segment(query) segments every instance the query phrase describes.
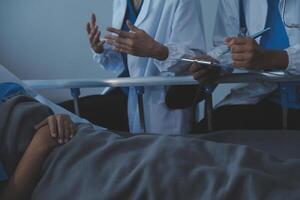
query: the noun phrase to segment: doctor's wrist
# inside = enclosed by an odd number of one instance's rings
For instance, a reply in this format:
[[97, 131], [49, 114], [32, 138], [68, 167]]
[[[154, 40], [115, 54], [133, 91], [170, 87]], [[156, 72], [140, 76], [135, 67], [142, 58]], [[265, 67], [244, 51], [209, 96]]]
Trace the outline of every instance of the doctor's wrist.
[[287, 68], [289, 64], [289, 59], [288, 54], [286, 51], [278, 50], [263, 50], [261, 53], [261, 57], [262, 65], [260, 66], [263, 66], [268, 69], [274, 69], [283, 70]]
[[167, 59], [169, 55], [169, 51], [168, 47], [167, 47], [164, 45], [160, 43], [156, 42], [155, 47], [154, 45], [153, 55], [152, 57], [158, 60], [162, 61]]

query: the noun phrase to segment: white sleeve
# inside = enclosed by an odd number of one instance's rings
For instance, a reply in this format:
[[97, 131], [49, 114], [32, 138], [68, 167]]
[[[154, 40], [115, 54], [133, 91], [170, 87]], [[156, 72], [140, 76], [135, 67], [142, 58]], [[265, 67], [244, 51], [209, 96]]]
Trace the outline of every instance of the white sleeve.
[[238, 4], [236, 0], [220, 0], [218, 6], [216, 18], [216, 21], [214, 30], [213, 43], [215, 47], [224, 44], [224, 38], [230, 36], [234, 36], [238, 35], [239, 31], [240, 24], [239, 19], [239, 9]]
[[[218, 5], [215, 25], [213, 39], [213, 44], [215, 48], [219, 46], [223, 46], [224, 44], [224, 38], [230, 36], [234, 36], [238, 35], [239, 31], [240, 24], [239, 20], [239, 6], [238, 1], [234, 0], [220, 0]], [[222, 63], [228, 64], [232, 64], [231, 54], [229, 53], [217, 59]]]
[[288, 54], [289, 60], [289, 64], [287, 70], [287, 72], [292, 73], [290, 74], [300, 75], [300, 44], [296, 44], [298, 45], [295, 45], [286, 49], [286, 51]]
[[124, 71], [125, 67], [123, 61], [123, 59], [121, 54], [113, 50], [111, 46], [107, 44], [104, 44], [104, 52], [100, 54], [97, 53], [92, 50], [93, 56], [94, 61], [102, 67], [103, 69], [111, 71], [117, 74], [119, 74]]
[[178, 62], [181, 58], [188, 57], [190, 58], [205, 52], [206, 45], [202, 19], [202, 15], [201, 8], [199, 0], [180, 0], [174, 16], [171, 29], [171, 33], [169, 41], [167, 41], [163, 44], [169, 49], [169, 54], [167, 59], [163, 61], [156, 60], [154, 61], [156, 65], [160, 72], [174, 72], [183, 71], [182, 67], [186, 64], [182, 62]]

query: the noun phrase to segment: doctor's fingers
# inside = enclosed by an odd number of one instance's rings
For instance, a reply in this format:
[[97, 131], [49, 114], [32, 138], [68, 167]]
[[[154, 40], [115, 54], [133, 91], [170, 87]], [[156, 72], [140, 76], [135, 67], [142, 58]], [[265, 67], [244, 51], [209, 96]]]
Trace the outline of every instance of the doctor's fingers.
[[108, 32], [117, 34], [119, 37], [126, 38], [134, 39], [136, 37], [135, 33], [131, 32], [128, 32], [113, 28], [114, 27], [111, 27], [107, 28], [107, 30]]
[[210, 70], [206, 69], [202, 69], [196, 72], [192, 73], [194, 79], [198, 81], [200, 81], [208, 75], [210, 74]]
[[250, 62], [254, 59], [254, 54], [250, 52], [245, 52], [247, 53], [233, 53], [232, 55], [232, 59], [235, 63], [235, 61]]
[[194, 73], [204, 69], [206, 67], [204, 67], [200, 64], [194, 63], [190, 66], [189, 71], [189, 72]]
[[230, 48], [234, 45], [245, 45], [248, 41], [249, 43], [249, 38], [240, 38], [237, 37], [233, 38], [229, 38], [227, 41], [225, 38], [225, 42]]
[[92, 27], [91, 29], [91, 26], [89, 22], [86, 24], [86, 30], [88, 34], [89, 35], [90, 35]]
[[141, 30], [135, 26], [128, 20], [127, 19], [126, 23], [130, 30], [134, 32], [138, 32]]
[[235, 61], [231, 64], [235, 67], [240, 68], [246, 68], [252, 65], [248, 62], [242, 61]]
[[95, 13], [92, 13], [91, 18], [91, 25], [93, 29], [96, 25], [96, 17]]
[[97, 51], [101, 51], [102, 50], [103, 52], [104, 44], [106, 43], [103, 39], [103, 41], [98, 42], [93, 48], [97, 50]]
[[130, 47], [126, 45], [118, 44], [114, 44], [113, 47], [114, 45], [114, 50], [121, 53], [126, 53], [132, 55], [137, 55], [135, 51]]
[[93, 29], [92, 29], [90, 34], [89, 35], [89, 40], [92, 45], [92, 43], [95, 37], [98, 32], [98, 27], [97, 27]]
[[232, 54], [239, 53], [243, 53], [249, 51], [249, 47], [248, 49], [247, 45], [232, 45], [230, 48]]
[[202, 79], [198, 80], [199, 82], [199, 84], [204, 85], [209, 84], [214, 82], [220, 78], [220, 72], [215, 71], [212, 71], [208, 72], [204, 77], [203, 75]]
[[227, 37], [224, 39], [224, 43], [227, 44], [228, 44], [234, 41], [235, 42], [240, 42], [240, 43], [244, 41], [245, 37]]
[[99, 31], [98, 30], [94, 37], [92, 42], [95, 46], [96, 45], [100, 42], [100, 38], [101, 32]]
[[111, 36], [106, 36], [105, 38], [107, 43], [111, 45], [116, 46], [120, 45], [125, 46], [129, 48], [133, 48], [134, 46], [134, 41], [130, 39], [126, 38], [123, 38], [116, 36], [109, 35]]

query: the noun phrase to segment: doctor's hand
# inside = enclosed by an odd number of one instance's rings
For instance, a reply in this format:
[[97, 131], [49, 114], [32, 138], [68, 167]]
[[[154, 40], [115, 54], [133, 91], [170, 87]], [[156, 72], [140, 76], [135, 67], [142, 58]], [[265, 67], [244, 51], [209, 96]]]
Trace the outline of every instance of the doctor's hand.
[[97, 53], [103, 53], [104, 49], [104, 45], [105, 41], [102, 41], [100, 40], [101, 32], [96, 24], [96, 17], [94, 13], [93, 13], [91, 17], [91, 21], [88, 23], [87, 24], [86, 30], [88, 34], [90, 45], [93, 50]]
[[114, 50], [118, 51], [118, 52], [130, 54], [135, 56], [144, 57], [149, 57], [154, 58], [159, 60], [163, 60], [167, 59], [169, 52], [167, 47], [154, 40], [154, 39], [143, 30], [136, 27], [129, 21], [126, 21], [127, 25], [131, 32], [128, 32], [117, 29], [111, 27], [107, 29], [108, 32], [114, 34], [109, 34], [105, 36], [106, 42], [114, 47]]
[[227, 37], [229, 38], [225, 38], [225, 44], [227, 44], [231, 51], [233, 63], [233, 66], [238, 67], [246, 67], [251, 68], [249, 67], [255, 68], [262, 67], [264, 58], [264, 51], [257, 43], [255, 39], [249, 38]]
[[260, 47], [254, 39], [250, 38], [246, 38], [228, 37], [230, 38], [225, 38], [225, 42], [230, 49], [232, 54], [233, 66], [238, 67], [242, 67], [260, 69], [278, 69], [282, 70], [287, 68], [289, 64], [289, 57], [287, 52], [283, 50], [267, 50]]
[[[197, 63], [193, 63], [190, 67], [189, 71], [192, 73], [194, 79], [198, 81], [200, 84], [204, 84], [208, 82], [216, 79], [220, 77], [221, 71], [215, 68], [210, 68], [207, 66], [202, 65]], [[194, 59], [198, 60], [209, 61], [217, 63], [219, 62], [207, 55], [202, 55], [194, 58]]]

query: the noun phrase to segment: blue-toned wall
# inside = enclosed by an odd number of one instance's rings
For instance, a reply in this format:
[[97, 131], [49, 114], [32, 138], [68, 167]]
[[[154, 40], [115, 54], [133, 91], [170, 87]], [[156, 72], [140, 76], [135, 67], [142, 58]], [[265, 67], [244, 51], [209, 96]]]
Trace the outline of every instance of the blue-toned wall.
[[[12, 71], [22, 79], [87, 78], [93, 78], [111, 76], [112, 74], [102, 70], [98, 66], [93, 63], [85, 29], [86, 22], [88, 21], [91, 13], [94, 12], [99, 16], [101, 26], [106, 27], [111, 23], [111, 0], [28, 0], [24, 1], [20, 0], [0, 0], [0, 63]], [[50, 91], [45, 93], [53, 99], [58, 101], [69, 97], [68, 93], [60, 91]]]

